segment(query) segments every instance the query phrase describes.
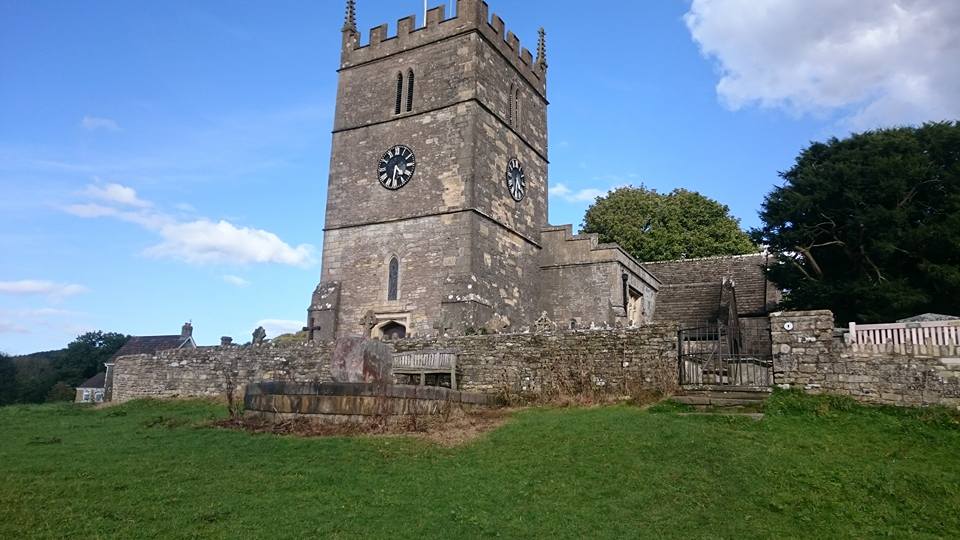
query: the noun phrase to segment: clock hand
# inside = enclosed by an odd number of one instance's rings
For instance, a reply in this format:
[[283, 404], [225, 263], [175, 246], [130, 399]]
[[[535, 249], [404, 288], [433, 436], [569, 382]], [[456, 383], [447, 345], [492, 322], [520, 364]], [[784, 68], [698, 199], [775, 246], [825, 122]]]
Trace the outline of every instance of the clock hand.
[[402, 176], [404, 172], [399, 166], [395, 166], [394, 168], [393, 175], [393, 179], [396, 180], [397, 178], [398, 173]]

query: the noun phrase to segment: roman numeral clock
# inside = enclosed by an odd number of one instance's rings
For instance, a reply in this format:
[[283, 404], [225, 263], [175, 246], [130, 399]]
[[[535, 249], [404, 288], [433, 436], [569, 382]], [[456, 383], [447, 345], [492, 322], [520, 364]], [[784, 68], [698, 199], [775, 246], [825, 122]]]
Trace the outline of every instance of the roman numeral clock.
[[[397, 190], [407, 185], [414, 176], [417, 164], [414, 152], [408, 147], [404, 145], [396, 145], [385, 152], [378, 163], [377, 173], [380, 184], [385, 188], [391, 190]], [[506, 183], [510, 196], [518, 203], [524, 199], [526, 190], [526, 180], [524, 170], [518, 159], [514, 158], [508, 162], [506, 173]]]
[[512, 198], [518, 202], [522, 201], [525, 195], [526, 187], [526, 182], [524, 170], [518, 159], [514, 158], [509, 161], [506, 172], [506, 182], [508, 190]]
[[397, 190], [405, 186], [413, 178], [416, 168], [416, 158], [414, 153], [409, 147], [402, 145], [397, 145], [386, 151], [378, 163], [378, 178], [381, 185], [385, 188], [391, 190]]

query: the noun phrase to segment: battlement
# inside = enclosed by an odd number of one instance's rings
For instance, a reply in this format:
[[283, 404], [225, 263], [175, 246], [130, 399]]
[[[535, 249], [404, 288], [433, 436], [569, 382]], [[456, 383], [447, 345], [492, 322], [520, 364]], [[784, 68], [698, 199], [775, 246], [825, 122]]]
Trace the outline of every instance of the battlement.
[[[388, 35], [388, 25], [384, 24], [370, 29], [367, 43], [362, 44], [362, 36], [351, 19], [353, 15], [348, 4], [348, 19], [343, 30], [343, 43], [340, 70], [346, 69], [378, 60], [435, 42], [461, 35], [476, 33], [482, 36], [511, 63], [524, 78], [545, 98], [547, 62], [539, 54], [536, 59], [529, 49], [522, 47], [519, 38], [511, 31], [507, 31], [504, 21], [496, 13], [490, 14], [488, 4], [483, 0], [457, 0], [456, 15], [447, 19], [445, 4], [428, 10], [425, 26], [417, 28], [415, 14], [398, 20], [395, 35]], [[545, 56], [545, 46], [541, 38], [538, 49]]]

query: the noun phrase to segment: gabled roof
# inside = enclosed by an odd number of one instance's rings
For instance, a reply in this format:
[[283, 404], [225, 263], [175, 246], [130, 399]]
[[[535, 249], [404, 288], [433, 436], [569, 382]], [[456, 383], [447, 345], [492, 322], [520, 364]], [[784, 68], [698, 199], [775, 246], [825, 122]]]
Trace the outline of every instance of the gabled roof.
[[80, 388], [95, 388], [100, 389], [105, 388], [106, 372], [98, 373], [77, 387]]
[[179, 335], [167, 335], [163, 336], [132, 336], [112, 357], [117, 358], [121, 356], [146, 354], [151, 355], [164, 350], [178, 349], [183, 347], [192, 348], [196, 347], [192, 337]]

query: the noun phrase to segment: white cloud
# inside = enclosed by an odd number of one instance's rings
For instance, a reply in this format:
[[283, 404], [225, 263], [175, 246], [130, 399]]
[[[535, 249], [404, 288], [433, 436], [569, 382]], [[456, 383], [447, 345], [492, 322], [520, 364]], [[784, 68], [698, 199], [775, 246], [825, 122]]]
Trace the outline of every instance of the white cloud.
[[[29, 309], [18, 309], [12, 310], [0, 309], [0, 334], [23, 334], [42, 333], [46, 335], [57, 332], [61, 333], [65, 330], [76, 326], [69, 322], [76, 318], [85, 316], [85, 314], [67, 310], [52, 308], [33, 308]], [[77, 335], [71, 331], [68, 335]]]
[[574, 190], [562, 183], [553, 184], [549, 189], [549, 195], [552, 197], [558, 197], [569, 202], [592, 202], [598, 197], [606, 195], [609, 191], [595, 188], [587, 188], [578, 190]]
[[30, 330], [24, 326], [14, 323], [8, 321], [0, 320], [0, 334], [29, 334]]
[[241, 277], [233, 275], [224, 275], [223, 280], [227, 283], [239, 287], [245, 287], [250, 286], [251, 282]]
[[86, 287], [75, 284], [58, 283], [44, 280], [20, 280], [18, 281], [4, 281], [0, 282], [0, 293], [4, 294], [21, 295], [43, 295], [55, 298], [61, 298], [79, 294], [89, 291]]
[[139, 207], [133, 211], [95, 203], [72, 204], [65, 207], [63, 211], [82, 218], [111, 217], [139, 225], [158, 234], [163, 239], [160, 243], [145, 250], [147, 256], [177, 259], [196, 264], [217, 263], [272, 263], [296, 266], [307, 266], [313, 263], [314, 247], [308, 244], [293, 246], [286, 243], [275, 234], [265, 230], [238, 226], [224, 220], [214, 221], [203, 218], [190, 221], [180, 221], [172, 216], [147, 208], [153, 205], [149, 202], [140, 200], [133, 189], [117, 184], [111, 184], [108, 189], [97, 186], [88, 186], [85, 193], [90, 196], [110, 200], [115, 203]]
[[214, 222], [207, 220], [170, 224], [163, 227], [159, 231], [164, 241], [157, 245], [147, 249], [145, 253], [150, 256], [174, 258], [197, 264], [214, 263], [273, 263], [296, 266], [305, 266], [311, 263], [313, 258], [313, 248], [308, 245], [290, 246], [273, 233], [264, 230], [236, 226], [224, 220]]
[[304, 326], [304, 321], [273, 319], [264, 319], [255, 323], [255, 327], [263, 327], [267, 333], [267, 338], [273, 338], [284, 334], [300, 332]]
[[93, 203], [88, 203], [86, 204], [77, 204], [69, 205], [64, 208], [66, 212], [78, 217], [87, 218], [93, 218], [111, 216], [116, 216], [120, 212], [113, 208]]
[[87, 186], [85, 193], [91, 197], [118, 204], [142, 208], [151, 206], [151, 203], [143, 200], [138, 197], [136, 191], [132, 188], [114, 183], [110, 183], [105, 185], [91, 185]]
[[81, 125], [84, 129], [91, 131], [99, 130], [114, 131], [120, 131], [121, 129], [118, 123], [114, 120], [109, 118], [90, 116], [89, 115], [82, 118]]
[[960, 40], [955, 36], [960, 25], [960, 2], [948, 0], [878, 0], [850, 2], [831, 0], [779, 0], [771, 3], [752, 0], [694, 0], [684, 19], [703, 55], [716, 61], [721, 75], [716, 89], [722, 102], [733, 110], [752, 105], [782, 108], [798, 114], [837, 113], [852, 130], [960, 117], [960, 70], [951, 67], [960, 56]]

